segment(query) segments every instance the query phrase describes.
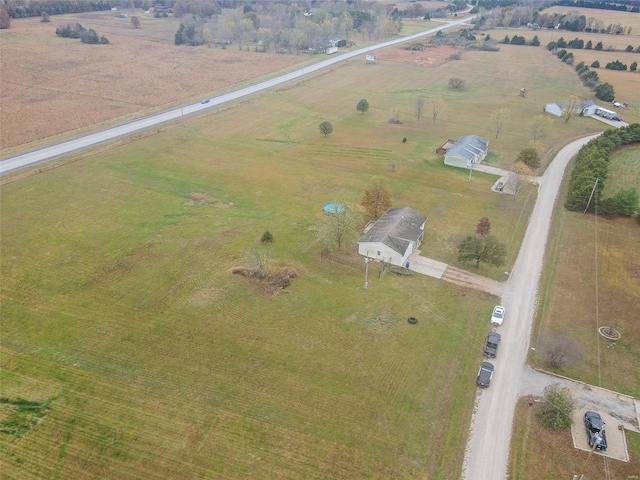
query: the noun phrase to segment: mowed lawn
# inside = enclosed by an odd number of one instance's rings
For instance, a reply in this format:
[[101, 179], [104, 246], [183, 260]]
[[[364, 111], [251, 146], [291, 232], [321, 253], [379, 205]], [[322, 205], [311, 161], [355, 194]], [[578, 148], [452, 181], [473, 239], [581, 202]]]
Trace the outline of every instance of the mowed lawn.
[[[551, 240], [545, 291], [546, 298], [541, 309], [540, 321], [531, 340], [534, 347], [545, 331], [572, 336], [581, 344], [586, 355], [584, 361], [564, 368], [560, 373], [598, 386], [598, 358], [600, 367], [601, 386], [635, 396], [640, 396], [640, 332], [637, 309], [640, 296], [640, 263], [637, 253], [640, 249], [639, 225], [636, 218], [597, 218], [597, 226], [593, 215], [567, 211], [563, 209], [558, 212], [554, 227], [556, 237]], [[620, 188], [638, 187], [637, 179], [640, 172], [637, 162], [640, 147], [625, 149], [612, 156], [609, 176], [605, 183], [605, 197]], [[597, 326], [613, 325], [623, 335], [619, 341], [611, 342], [597, 336]], [[596, 251], [597, 255], [598, 301], [598, 316], [596, 316]], [[533, 361], [543, 367], [542, 360], [534, 356]]]
[[[573, 85], [563, 93], [552, 98], [547, 96], [543, 103], [566, 102], [572, 94], [584, 100], [592, 100], [602, 106], [618, 112], [622, 119], [628, 123], [635, 123], [640, 121], [640, 72], [607, 70], [605, 67], [607, 63], [618, 60], [629, 66], [634, 62], [640, 62], [640, 54], [621, 51], [606, 51], [609, 47], [623, 50], [630, 44], [636, 49], [640, 44], [640, 35], [617, 35], [595, 34], [584, 32], [575, 32], [548, 30], [510, 29], [497, 29], [486, 32], [493, 38], [500, 41], [507, 35], [511, 38], [515, 35], [524, 36], [529, 43], [536, 34], [542, 44], [538, 47], [507, 45], [499, 45], [503, 50], [517, 49], [523, 57], [531, 55], [531, 50], [540, 50], [558, 65], [552, 68], [558, 68], [573, 72], [576, 86], [580, 84], [578, 76], [574, 70], [575, 65], [583, 61], [589, 67], [596, 59], [600, 64], [600, 68], [590, 68], [597, 72], [601, 82], [609, 82], [614, 88], [616, 100], [628, 104], [628, 108], [615, 108], [608, 102], [603, 102], [595, 97], [595, 93], [588, 89], [583, 87], [577, 89]], [[574, 65], [570, 66], [563, 63], [544, 47], [551, 41], [557, 41], [561, 36], [567, 41], [577, 38], [582, 39], [585, 43], [590, 40], [594, 46], [599, 42], [603, 42], [604, 50], [565, 49], [574, 54]], [[581, 119], [593, 123], [601, 123], [593, 119]], [[605, 124], [601, 124], [601, 128], [606, 128]], [[530, 90], [529, 95], [536, 93]]]
[[[394, 64], [371, 66], [355, 63], [320, 76], [187, 121], [184, 125], [2, 187], [2, 395], [13, 403], [2, 404], [2, 464], [5, 478], [59, 477], [168, 478], [208, 476], [222, 478], [458, 478], [475, 394], [474, 380], [494, 298], [419, 276], [378, 276], [379, 266], [371, 267], [368, 290], [363, 289], [364, 271], [320, 260], [321, 246], [313, 239], [324, 201], [359, 201], [373, 176], [388, 176], [394, 205], [412, 207], [428, 216], [423, 252], [444, 261], [455, 261], [455, 240], [473, 230], [480, 216], [490, 216], [495, 234], [509, 245], [509, 263], [513, 262], [536, 191], [527, 187], [515, 198], [490, 193], [495, 177], [475, 173], [469, 184], [467, 171], [444, 167], [434, 148], [451, 135], [476, 132], [465, 122], [457, 123], [453, 109], [435, 126], [410, 120], [395, 127], [387, 123], [390, 105], [410, 106], [417, 93], [433, 89], [424, 79], [426, 70]], [[291, 287], [277, 297], [265, 296], [257, 285], [231, 273], [253, 248], [268, 253], [272, 267], [288, 265], [300, 274]], [[36, 413], [21, 410], [18, 399], [47, 403]], [[318, 132], [319, 121], [332, 120], [335, 132], [325, 139]], [[364, 116], [354, 110], [361, 97], [368, 97], [373, 108]], [[266, 229], [275, 236], [273, 245], [261, 246], [259, 239]], [[501, 275], [503, 269], [485, 267], [486, 274]], [[414, 327], [405, 321], [410, 315], [420, 320]]]
[[[1, 436], [3, 475], [9, 478], [94, 476], [116, 478], [188, 477], [249, 478], [459, 478], [475, 392], [475, 377], [494, 297], [417, 276], [378, 275], [379, 265], [371, 267], [368, 290], [363, 290], [364, 271], [323, 261], [314, 235], [326, 201], [358, 202], [374, 176], [388, 177], [394, 206], [410, 206], [428, 216], [422, 254], [457, 266], [456, 241], [474, 230], [480, 216], [489, 216], [493, 232], [509, 246], [508, 266], [470, 269], [499, 280], [514, 262], [536, 191], [527, 185], [516, 198], [489, 192], [497, 177], [458, 169], [445, 167], [435, 149], [446, 139], [476, 133], [491, 139], [491, 163], [507, 167], [528, 139], [528, 121], [541, 110], [539, 99], [517, 97], [523, 79], [552, 94], [574, 85], [573, 75], [562, 69], [540, 69], [549, 56], [521, 60], [515, 47], [500, 53], [466, 52], [462, 60], [431, 69], [388, 62], [368, 65], [358, 60], [315, 77], [188, 120], [186, 124], [2, 187], [2, 395], [15, 403], [0, 405], [4, 425], [13, 421], [28, 428]], [[273, 267], [288, 265], [300, 274], [291, 287], [277, 297], [268, 297], [253, 283], [230, 273], [254, 249], [268, 253]], [[551, 145], [591, 131], [590, 123], [557, 121], [546, 140]], [[434, 125], [426, 114], [418, 124], [414, 112], [416, 97], [445, 98], [445, 109]], [[512, 108], [513, 120], [495, 140], [486, 118], [494, 108]], [[450, 76], [465, 76], [469, 83], [461, 93], [446, 89]], [[19, 398], [50, 405], [33, 413], [20, 413]], [[335, 132], [324, 139], [317, 130], [322, 120], [332, 121]], [[367, 98], [372, 108], [363, 116], [354, 109], [360, 98]], [[392, 108], [400, 108], [403, 125], [387, 124]], [[276, 241], [267, 247], [258, 241], [266, 229]], [[410, 315], [419, 318], [415, 327], [405, 321]]]

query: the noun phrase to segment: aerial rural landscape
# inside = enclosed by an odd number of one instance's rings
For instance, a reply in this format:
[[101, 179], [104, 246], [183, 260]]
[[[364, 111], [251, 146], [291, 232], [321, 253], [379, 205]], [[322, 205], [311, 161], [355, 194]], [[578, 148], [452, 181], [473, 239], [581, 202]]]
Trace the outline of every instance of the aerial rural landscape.
[[529, 2], [525, 0], [429, 1], [143, 0], [6, 0], [0, 7], [0, 477], [10, 479], [158, 478], [275, 479], [631, 479], [640, 477], [640, 71], [640, 1]]

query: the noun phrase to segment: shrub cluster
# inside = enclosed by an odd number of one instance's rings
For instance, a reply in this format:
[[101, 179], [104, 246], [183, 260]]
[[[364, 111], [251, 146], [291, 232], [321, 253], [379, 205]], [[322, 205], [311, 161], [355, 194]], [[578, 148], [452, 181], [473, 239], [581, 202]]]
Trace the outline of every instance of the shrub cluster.
[[520, 45], [539, 46], [540, 42], [538, 36], [534, 36], [532, 40], [528, 43], [524, 36], [514, 35], [511, 39], [507, 34], [501, 42], [501, 43], [505, 44]]
[[615, 60], [615, 61], [607, 63], [605, 67], [606, 69], [622, 71], [626, 71], [627, 69], [627, 65], [619, 60]]
[[[598, 213], [609, 215], [631, 215], [638, 210], [638, 194], [635, 189], [623, 190], [618, 191], [608, 198], [602, 198], [602, 194], [608, 174], [610, 155], [618, 147], [629, 144], [640, 143], [640, 122], [619, 129], [605, 131], [602, 135], [586, 144], [577, 154], [575, 165], [571, 175], [565, 208], [575, 211], [584, 211], [588, 204], [590, 211], [594, 211], [596, 202], [601, 206]], [[599, 178], [594, 200], [589, 204], [589, 200], [597, 178]]]
[[68, 24], [60, 26], [56, 30], [56, 35], [65, 38], [79, 38], [83, 43], [92, 44], [108, 44], [109, 40], [104, 36], [99, 37], [95, 30], [91, 29], [85, 29], [81, 24], [77, 23], [74, 25]]

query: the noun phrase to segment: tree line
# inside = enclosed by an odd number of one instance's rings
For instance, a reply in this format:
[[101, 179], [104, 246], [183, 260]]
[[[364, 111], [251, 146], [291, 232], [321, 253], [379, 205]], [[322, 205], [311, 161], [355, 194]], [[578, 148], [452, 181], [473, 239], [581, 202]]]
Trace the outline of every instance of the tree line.
[[620, 1], [613, 3], [602, 1], [576, 0], [557, 0], [554, 4], [556, 5], [578, 7], [582, 8], [599, 9], [621, 11], [639, 12], [640, 8], [637, 6], [631, 6], [630, 8], [624, 4], [629, 2]]
[[193, 45], [212, 44], [224, 47], [235, 43], [240, 49], [262, 51], [267, 51], [272, 47], [275, 52], [280, 53], [320, 52], [331, 46], [345, 45], [358, 35], [362, 35], [362, 39], [378, 39], [399, 33], [401, 28], [401, 21], [390, 17], [385, 6], [375, 3], [349, 3], [317, 2], [312, 10], [305, 10], [298, 4], [273, 3], [262, 5], [246, 4], [223, 16], [215, 15], [209, 18], [193, 14], [179, 14], [180, 9], [176, 9], [176, 15], [181, 17], [181, 25], [176, 35], [175, 43]]
[[570, 180], [565, 208], [574, 211], [595, 211], [597, 205], [597, 213], [605, 215], [619, 215], [630, 216], [638, 211], [638, 193], [635, 188], [621, 189], [605, 199], [603, 193], [608, 173], [611, 152], [624, 145], [640, 143], [640, 124], [636, 123], [619, 129], [605, 131], [602, 135], [590, 141], [578, 152]]
[[[575, 12], [562, 13], [554, 12], [541, 12], [538, 8], [522, 5], [510, 5], [503, 8], [492, 8], [486, 7], [487, 11], [483, 12], [481, 17], [474, 20], [475, 24], [481, 24], [491, 27], [508, 27], [514, 28], [525, 26], [532, 28], [570, 30], [568, 31], [601, 33], [619, 35], [624, 34], [629, 35], [632, 30], [632, 26], [626, 26], [620, 23], [611, 23], [607, 25], [601, 20], [594, 17], [588, 17]], [[471, 13], [478, 13], [480, 9], [477, 4]]]
[[[567, 42], [562, 36], [556, 41], [551, 41], [545, 46], [549, 50], [554, 50], [558, 48], [567, 48], [602, 51], [604, 47], [602, 40], [595, 45], [595, 47], [590, 39], [585, 43], [583, 39], [576, 38]], [[626, 52], [633, 52], [635, 48], [631, 45], [628, 45], [625, 49]], [[635, 50], [635, 52], [640, 53], [640, 44]], [[610, 47], [606, 51], [613, 51]]]
[[[40, 16], [45, 12], [50, 15], [110, 10], [111, 8], [123, 6], [121, 0], [34, 0], [27, 2], [19, 2], [15, 0], [7, 0], [4, 7], [11, 18], [17, 18], [36, 17]], [[140, 0], [138, 7], [143, 3]]]

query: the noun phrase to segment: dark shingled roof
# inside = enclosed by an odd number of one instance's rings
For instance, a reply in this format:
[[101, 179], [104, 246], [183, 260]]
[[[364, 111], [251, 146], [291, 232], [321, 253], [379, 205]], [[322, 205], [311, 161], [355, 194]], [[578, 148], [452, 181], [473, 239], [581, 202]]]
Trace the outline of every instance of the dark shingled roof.
[[368, 232], [361, 237], [358, 243], [369, 242], [380, 242], [384, 244], [400, 254], [404, 254], [410, 242], [418, 240], [424, 231], [420, 228], [427, 218], [409, 207], [398, 207], [387, 210], [375, 223]]

